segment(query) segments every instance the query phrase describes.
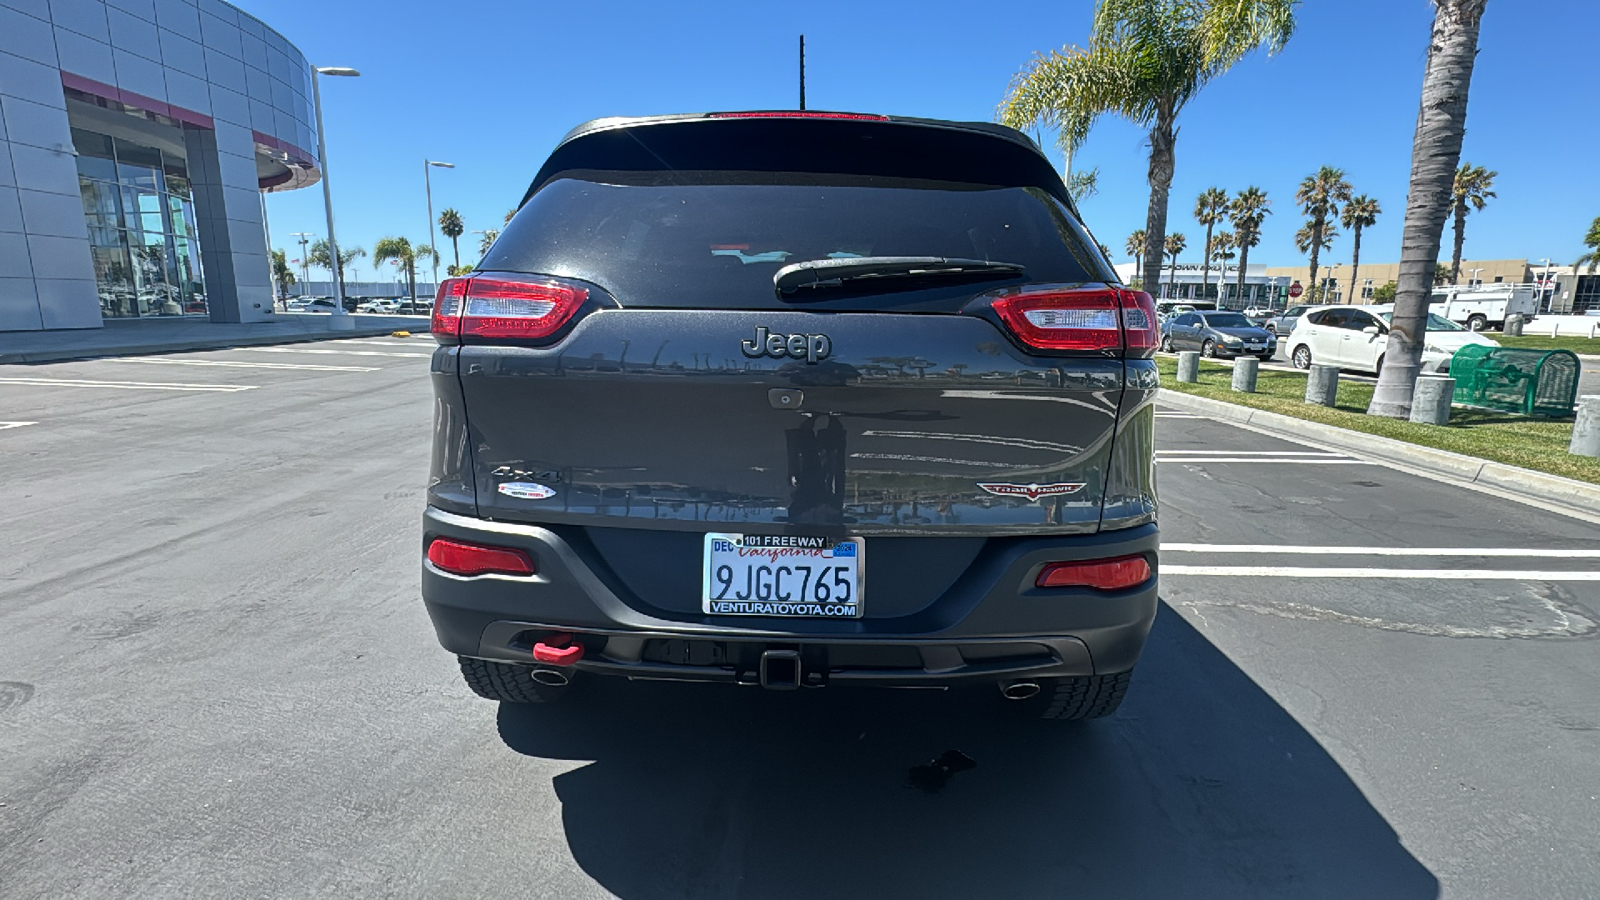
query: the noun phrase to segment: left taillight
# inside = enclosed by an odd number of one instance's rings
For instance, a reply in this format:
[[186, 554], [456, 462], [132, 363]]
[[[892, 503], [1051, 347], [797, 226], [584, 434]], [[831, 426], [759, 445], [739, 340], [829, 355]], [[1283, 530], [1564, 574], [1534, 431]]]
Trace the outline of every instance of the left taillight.
[[533, 558], [526, 552], [518, 549], [478, 545], [439, 537], [429, 544], [427, 552], [428, 561], [437, 568], [450, 573], [468, 577], [489, 574], [525, 575], [537, 574]]
[[995, 295], [991, 302], [992, 309], [1014, 336], [1030, 347], [1043, 350], [1118, 353], [1136, 356], [1150, 356], [1158, 344], [1154, 303], [1148, 294], [1119, 288], [1042, 285], [1029, 285]]
[[443, 342], [471, 343], [500, 340], [538, 340], [552, 336], [570, 321], [589, 298], [588, 288], [555, 279], [521, 280], [482, 276], [446, 279], [439, 285], [431, 325], [431, 332]]

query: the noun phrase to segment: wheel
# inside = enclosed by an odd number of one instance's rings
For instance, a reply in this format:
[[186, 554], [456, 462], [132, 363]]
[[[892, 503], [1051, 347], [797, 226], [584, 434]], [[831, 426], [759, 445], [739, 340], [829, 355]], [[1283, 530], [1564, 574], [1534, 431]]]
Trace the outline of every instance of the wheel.
[[1380, 356], [1376, 359], [1375, 364], [1374, 374], [1381, 377], [1381, 373], [1384, 365], [1384, 355], [1380, 353]]
[[549, 703], [561, 698], [570, 690], [570, 685], [552, 685], [535, 681], [532, 676], [533, 667], [465, 657], [458, 657], [463, 677], [468, 687], [482, 698], [513, 703]]
[[1308, 346], [1304, 345], [1298, 345], [1292, 352], [1291, 358], [1293, 366], [1298, 369], [1307, 370], [1311, 367], [1312, 361], [1312, 356]]
[[1022, 701], [1005, 701], [1020, 707], [1021, 712], [1044, 719], [1079, 720], [1110, 716], [1119, 708], [1131, 682], [1132, 670], [1126, 672], [1100, 675], [1046, 679], [1040, 681], [1038, 693]]
[[1487, 326], [1487, 318], [1481, 314], [1474, 314], [1468, 318], [1467, 326], [1470, 331], [1479, 332], [1486, 330]]
[[1267, 323], [1264, 327], [1266, 331], [1267, 331], [1275, 337], [1277, 337], [1276, 327], [1271, 323]]
[[1160, 339], [1160, 344], [1159, 349], [1163, 352], [1172, 352], [1172, 347], [1170, 335], [1163, 334]]
[[1206, 357], [1213, 358], [1217, 358], [1216, 342], [1210, 339], [1206, 339], [1201, 346], [1201, 354]]

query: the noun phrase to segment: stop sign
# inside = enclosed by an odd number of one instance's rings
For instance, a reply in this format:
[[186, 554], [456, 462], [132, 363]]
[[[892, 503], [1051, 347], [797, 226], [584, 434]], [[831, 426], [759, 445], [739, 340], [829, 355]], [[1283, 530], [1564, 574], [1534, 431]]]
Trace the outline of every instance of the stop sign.
[[1291, 299], [1297, 299], [1303, 295], [1303, 289], [1300, 283], [1296, 281], [1288, 288], [1288, 293]]

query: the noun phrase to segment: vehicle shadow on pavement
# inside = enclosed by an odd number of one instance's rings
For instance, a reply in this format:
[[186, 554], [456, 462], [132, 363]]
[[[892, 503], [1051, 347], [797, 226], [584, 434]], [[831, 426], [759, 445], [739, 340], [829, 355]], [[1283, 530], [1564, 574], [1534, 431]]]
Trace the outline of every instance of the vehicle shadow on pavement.
[[[584, 695], [551, 707], [501, 706], [499, 732], [510, 749], [535, 757], [594, 761], [555, 778], [570, 850], [584, 871], [620, 898], [1051, 897], [1349, 897], [1432, 898], [1439, 885], [1319, 743], [1204, 637], [1164, 604], [1128, 699], [1116, 718], [1085, 723], [1021, 721], [995, 691], [939, 692], [836, 689], [782, 693], [718, 686], [619, 683], [596, 678]], [[972, 757], [977, 767], [952, 773], [942, 789], [915, 785], [909, 773], [953, 749]]]

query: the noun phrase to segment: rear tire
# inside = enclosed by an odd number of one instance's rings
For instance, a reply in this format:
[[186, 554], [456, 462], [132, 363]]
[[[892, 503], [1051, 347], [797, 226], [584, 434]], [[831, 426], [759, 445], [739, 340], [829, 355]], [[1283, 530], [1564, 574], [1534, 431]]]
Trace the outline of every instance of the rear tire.
[[532, 667], [501, 662], [463, 657], [458, 658], [464, 681], [473, 692], [486, 699], [510, 703], [551, 703], [563, 697], [570, 691], [570, 685], [555, 686], [539, 683], [532, 678]]
[[1312, 363], [1312, 356], [1308, 346], [1304, 345], [1300, 345], [1295, 347], [1292, 353], [1291, 358], [1292, 363], [1295, 368], [1308, 371]]
[[1162, 335], [1160, 339], [1160, 351], [1170, 353], [1172, 352], [1172, 347], [1170, 335]]
[[1475, 314], [1469, 317], [1467, 324], [1468, 329], [1473, 332], [1481, 332], [1486, 330], [1488, 325], [1487, 318], [1480, 314]]
[[1127, 692], [1133, 672], [1129, 672], [1042, 680], [1040, 693], [1025, 701], [1006, 701], [1025, 704], [1041, 719], [1080, 720], [1106, 717], [1116, 712]]

